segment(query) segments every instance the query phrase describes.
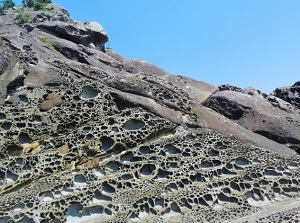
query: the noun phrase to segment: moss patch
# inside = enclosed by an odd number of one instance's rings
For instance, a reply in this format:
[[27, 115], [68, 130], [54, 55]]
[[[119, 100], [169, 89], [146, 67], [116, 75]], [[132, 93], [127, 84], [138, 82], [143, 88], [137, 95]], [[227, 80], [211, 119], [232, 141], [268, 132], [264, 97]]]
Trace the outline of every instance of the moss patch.
[[43, 37], [41, 38], [40, 39], [41, 43], [42, 42], [49, 48], [56, 51], [56, 49], [48, 39], [44, 37]]

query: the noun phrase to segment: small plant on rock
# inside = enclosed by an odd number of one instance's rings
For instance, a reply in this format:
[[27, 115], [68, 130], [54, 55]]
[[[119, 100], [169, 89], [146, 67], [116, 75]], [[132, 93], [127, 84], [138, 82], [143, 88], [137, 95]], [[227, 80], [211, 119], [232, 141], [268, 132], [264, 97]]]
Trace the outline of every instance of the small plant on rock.
[[27, 15], [24, 11], [24, 9], [22, 6], [18, 11], [18, 17], [16, 23], [19, 24], [23, 24], [30, 23], [29, 17], [28, 14]]
[[0, 1], [1, 3], [0, 10], [0, 14], [3, 14], [5, 10], [9, 10], [7, 9], [12, 8], [16, 5], [15, 4], [12, 0], [2, 0], [4, 1]]
[[47, 38], [43, 37], [39, 39], [42, 41], [40, 42], [43, 42], [46, 46], [47, 44], [47, 47], [51, 49], [56, 51], [55, 47], [52, 45], [52, 44]]
[[47, 5], [47, 4], [53, 2], [50, 0], [22, 0], [22, 2], [25, 7], [34, 8], [36, 10], [44, 10]]

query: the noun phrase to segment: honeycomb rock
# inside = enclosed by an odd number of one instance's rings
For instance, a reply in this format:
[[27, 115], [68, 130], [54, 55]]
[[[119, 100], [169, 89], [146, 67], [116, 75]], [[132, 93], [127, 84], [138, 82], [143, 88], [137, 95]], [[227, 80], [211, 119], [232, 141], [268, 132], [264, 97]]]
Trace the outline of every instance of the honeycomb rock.
[[[31, 24], [15, 25], [16, 10], [10, 10], [0, 18], [0, 210], [0, 223], [65, 222], [219, 222], [298, 222], [300, 206], [300, 159], [297, 153], [284, 144], [291, 143], [294, 149], [300, 145], [291, 139], [297, 139], [297, 109], [274, 96], [265, 96], [253, 88], [243, 89], [227, 85], [218, 88], [209, 84], [181, 76], [173, 76], [159, 68], [143, 62], [127, 60], [115, 52], [102, 50], [107, 37], [105, 32], [98, 23], [74, 22], [66, 10], [54, 4], [46, 6], [55, 13], [36, 11], [26, 7]], [[281, 144], [256, 133], [255, 127], [272, 127], [277, 135], [289, 139]], [[204, 106], [210, 99], [212, 108], [219, 108], [218, 113]], [[212, 100], [216, 97], [226, 99], [227, 108], [220, 106], [225, 100]], [[243, 112], [236, 119], [230, 119], [235, 113]], [[253, 125], [253, 121], [266, 120], [258, 125]]]

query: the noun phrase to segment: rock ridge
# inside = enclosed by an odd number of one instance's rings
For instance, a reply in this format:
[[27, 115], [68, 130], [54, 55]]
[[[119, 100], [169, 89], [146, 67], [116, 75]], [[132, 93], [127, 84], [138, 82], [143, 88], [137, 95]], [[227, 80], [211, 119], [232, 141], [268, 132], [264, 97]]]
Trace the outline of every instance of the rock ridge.
[[82, 22], [72, 20], [67, 10], [51, 2], [43, 12], [24, 7], [29, 23], [17, 23], [21, 5], [10, 9], [0, 16], [0, 202], [0, 222], [190, 222], [300, 222], [299, 208], [300, 186], [300, 120], [299, 81], [290, 87], [277, 88], [269, 96], [252, 87], [244, 89], [229, 85], [216, 86], [179, 75], [175, 76], [160, 68], [144, 61], [127, 59], [111, 49], [104, 48], [109, 36], [98, 22]]

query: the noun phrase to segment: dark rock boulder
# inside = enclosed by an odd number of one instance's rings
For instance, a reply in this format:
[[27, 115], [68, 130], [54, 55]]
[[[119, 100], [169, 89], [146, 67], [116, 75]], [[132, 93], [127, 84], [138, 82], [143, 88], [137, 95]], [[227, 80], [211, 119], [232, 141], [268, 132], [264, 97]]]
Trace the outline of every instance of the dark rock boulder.
[[300, 81], [298, 82], [297, 82], [293, 85], [289, 87], [284, 87], [278, 88], [270, 94], [277, 97], [289, 103], [297, 109], [300, 109]]
[[81, 44], [104, 51], [104, 45], [108, 40], [107, 34], [105, 32], [102, 27], [94, 22], [92, 23], [86, 23], [79, 22], [67, 23], [59, 21], [49, 21], [47, 22], [41, 22], [36, 25], [36, 27], [42, 30], [51, 34], [54, 34], [59, 37], [73, 42], [77, 44]]
[[240, 92], [244, 89], [231, 85], [227, 84], [222, 85], [218, 86], [219, 91], [222, 91], [227, 90]]

